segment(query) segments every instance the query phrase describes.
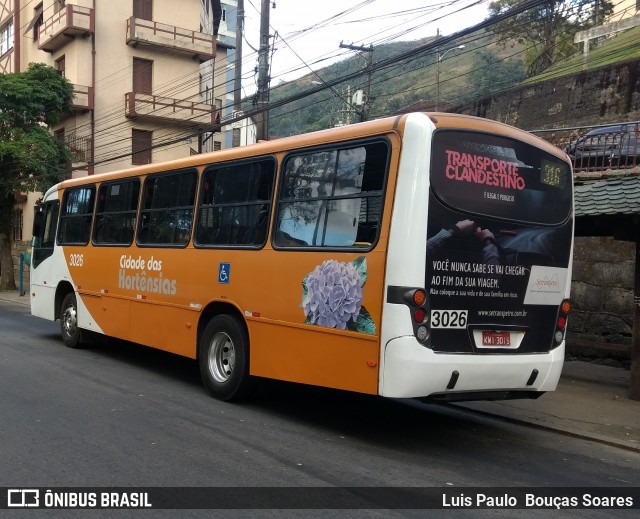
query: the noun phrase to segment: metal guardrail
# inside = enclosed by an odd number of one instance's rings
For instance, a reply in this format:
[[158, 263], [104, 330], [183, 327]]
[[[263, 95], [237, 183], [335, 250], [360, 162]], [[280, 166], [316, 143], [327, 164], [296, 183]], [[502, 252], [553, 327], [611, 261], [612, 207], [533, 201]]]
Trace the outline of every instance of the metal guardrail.
[[640, 122], [627, 122], [614, 124], [575, 128], [561, 128], [530, 131], [566, 152], [573, 162], [574, 172], [631, 169], [640, 164]]

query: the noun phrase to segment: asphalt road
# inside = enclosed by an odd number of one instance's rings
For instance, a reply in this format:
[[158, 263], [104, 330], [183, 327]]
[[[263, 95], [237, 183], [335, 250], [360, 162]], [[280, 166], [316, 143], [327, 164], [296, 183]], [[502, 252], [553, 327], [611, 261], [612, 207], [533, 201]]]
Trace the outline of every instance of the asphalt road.
[[[0, 487], [116, 486], [121, 487], [295, 487], [335, 486], [412, 487], [430, 486], [459, 488], [470, 487], [638, 487], [640, 480], [640, 454], [464, 413], [442, 406], [392, 400], [284, 383], [271, 383], [252, 401], [240, 404], [223, 403], [206, 396], [195, 361], [113, 340], [82, 350], [67, 349], [60, 340], [58, 324], [31, 317], [28, 308], [0, 302]], [[517, 512], [488, 511], [486, 517], [540, 516], [553, 513], [555, 517], [629, 517], [632, 511], [530, 510]], [[477, 517], [486, 515], [470, 509], [455, 516]], [[390, 517], [389, 511], [370, 512], [363, 516]], [[397, 510], [390, 515], [404, 516], [410, 512]]]

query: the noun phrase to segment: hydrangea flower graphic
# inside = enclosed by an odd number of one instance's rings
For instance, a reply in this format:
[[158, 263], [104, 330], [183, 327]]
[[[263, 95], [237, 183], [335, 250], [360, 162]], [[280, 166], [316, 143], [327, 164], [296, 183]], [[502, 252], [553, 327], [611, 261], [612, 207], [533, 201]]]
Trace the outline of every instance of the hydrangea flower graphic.
[[366, 259], [361, 257], [351, 262], [342, 262], [332, 259], [326, 260], [306, 276], [302, 282], [303, 290], [302, 307], [306, 317], [305, 323], [326, 327], [375, 334], [375, 325], [366, 309], [362, 306], [363, 290], [367, 275]]

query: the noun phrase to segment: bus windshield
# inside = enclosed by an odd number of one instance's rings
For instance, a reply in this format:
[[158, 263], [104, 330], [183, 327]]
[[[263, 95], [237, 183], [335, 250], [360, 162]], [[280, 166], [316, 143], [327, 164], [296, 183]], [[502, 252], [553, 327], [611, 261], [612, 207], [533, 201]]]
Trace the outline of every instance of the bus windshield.
[[528, 144], [504, 137], [476, 132], [452, 130], [439, 130], [434, 134], [431, 181], [437, 195], [447, 204], [480, 215], [530, 223], [555, 225], [567, 220], [571, 211], [571, 173], [567, 163]]

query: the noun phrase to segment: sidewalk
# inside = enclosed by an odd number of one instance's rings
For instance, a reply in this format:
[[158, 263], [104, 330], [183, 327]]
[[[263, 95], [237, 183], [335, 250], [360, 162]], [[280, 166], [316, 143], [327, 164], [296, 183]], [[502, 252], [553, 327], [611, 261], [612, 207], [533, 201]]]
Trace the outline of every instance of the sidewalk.
[[25, 294], [24, 296], [20, 296], [18, 291], [0, 291], [0, 301], [9, 302], [26, 306], [30, 308], [30, 294], [28, 290], [29, 287], [26, 287]]
[[623, 368], [610, 367], [582, 361], [565, 361], [562, 374], [556, 391], [547, 393], [536, 400], [513, 400], [489, 402], [474, 402], [450, 404], [457, 408], [501, 418], [516, 423], [524, 424], [635, 451], [640, 453], [640, 401], [631, 400], [627, 397], [630, 381], [630, 372]]
[[[622, 368], [611, 367], [583, 361], [566, 361], [557, 390], [546, 394], [535, 400], [515, 400], [488, 402], [475, 402], [448, 404], [452, 407], [469, 412], [479, 413], [516, 423], [549, 430], [630, 450], [640, 453], [640, 401], [633, 401], [627, 397], [629, 385], [630, 372]], [[20, 296], [15, 292], [0, 292], [0, 301], [29, 306], [29, 294]]]

